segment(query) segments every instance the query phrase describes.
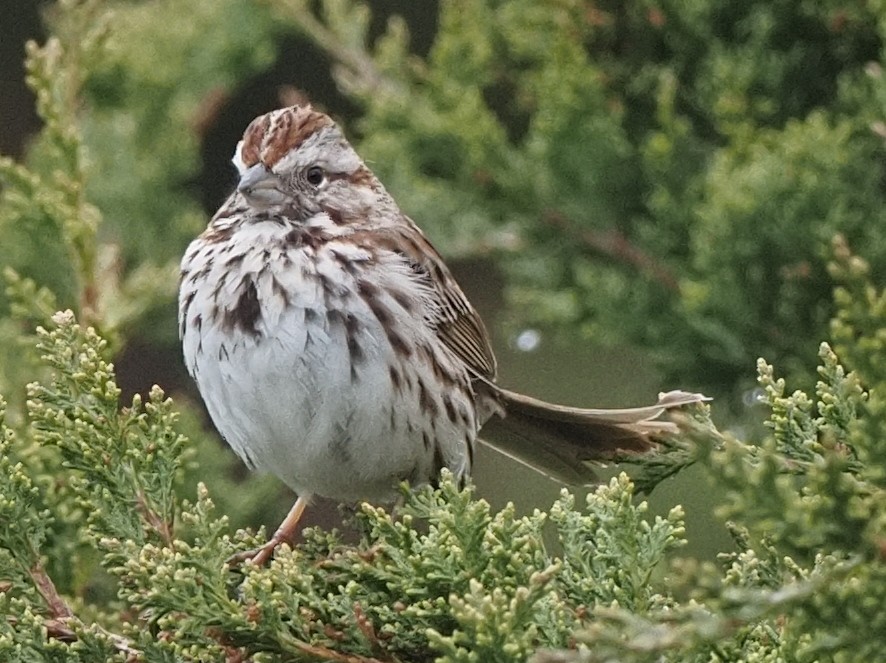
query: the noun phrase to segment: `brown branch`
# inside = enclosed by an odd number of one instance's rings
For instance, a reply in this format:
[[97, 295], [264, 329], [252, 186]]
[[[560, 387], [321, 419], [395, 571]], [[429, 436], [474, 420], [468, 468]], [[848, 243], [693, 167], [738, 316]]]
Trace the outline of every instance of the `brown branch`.
[[[377, 655], [388, 655], [369, 617], [363, 610], [359, 602], [356, 602], [353, 607], [354, 614], [358, 628], [370, 644], [373, 653]], [[395, 658], [394, 661], [400, 660]]]
[[171, 524], [164, 519], [148, 505], [144, 492], [140, 490], [137, 497], [137, 509], [149, 527], [155, 531], [160, 537], [165, 546], [171, 547], [174, 540], [174, 536]]
[[282, 639], [284, 644], [297, 650], [302, 653], [310, 655], [324, 661], [330, 661], [334, 663], [396, 663], [396, 659], [389, 659], [385, 660], [354, 654], [349, 654], [333, 650], [323, 646], [313, 645], [283, 633]]
[[545, 223], [579, 242], [584, 249], [594, 253], [601, 254], [618, 262], [626, 264], [640, 272], [653, 278], [670, 291], [679, 291], [679, 281], [670, 269], [654, 257], [635, 245], [623, 234], [617, 231], [598, 231], [581, 229], [557, 210], [549, 210], [541, 216]]
[[46, 603], [50, 613], [51, 618], [62, 621], [73, 617], [73, 612], [64, 600], [59, 594], [53, 582], [39, 562], [38, 562], [28, 570], [28, 572], [37, 590]]
[[335, 651], [325, 647], [310, 645], [302, 642], [298, 648], [303, 652], [317, 657], [323, 660], [332, 661], [336, 663], [387, 663], [379, 659], [357, 655], [353, 655]]
[[[142, 651], [132, 646], [131, 641], [120, 635], [108, 631], [94, 624], [91, 628], [100, 632], [106, 636], [111, 642], [116, 650], [127, 655], [129, 661], [141, 660]], [[47, 629], [47, 635], [52, 638], [63, 642], [70, 643], [76, 642], [78, 638], [74, 630], [69, 627], [67, 620], [51, 619], [45, 619], [44, 624]]]
[[[72, 610], [58, 592], [52, 580], [48, 575], [42, 565], [38, 562], [28, 570], [35, 587], [47, 605], [50, 614], [44, 621], [48, 637], [64, 642], [69, 643], [77, 641], [77, 635], [69, 625], [69, 621], [75, 618]], [[124, 637], [110, 632], [95, 624], [92, 628], [97, 630], [104, 634], [118, 651], [127, 654], [130, 660], [138, 659], [141, 655], [141, 651], [132, 646], [131, 642]], [[9, 618], [13, 623], [15, 618]]]
[[[45, 618], [43, 623], [47, 631], [47, 637], [63, 642], [68, 643], [76, 642], [78, 638], [75, 632], [69, 625], [69, 619]], [[127, 638], [110, 632], [94, 624], [91, 628], [98, 631], [107, 637], [118, 651], [127, 655], [127, 661], [134, 661], [141, 660], [142, 652], [133, 646]], [[6, 620], [13, 628], [20, 622], [16, 617], [8, 616]]]

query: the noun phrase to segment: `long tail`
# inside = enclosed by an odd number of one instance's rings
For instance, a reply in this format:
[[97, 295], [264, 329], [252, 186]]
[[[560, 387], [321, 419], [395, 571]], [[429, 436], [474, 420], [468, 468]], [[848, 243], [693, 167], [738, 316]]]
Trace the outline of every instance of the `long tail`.
[[585, 409], [552, 404], [493, 385], [504, 412], [493, 416], [482, 429], [481, 440], [503, 453], [559, 481], [574, 484], [585, 484], [595, 481], [594, 472], [585, 461], [604, 461], [622, 453], [642, 453], [653, 448], [655, 436], [678, 431], [676, 423], [658, 418], [666, 411], [686, 405], [711, 400], [702, 394], [676, 391], [660, 394], [658, 402], [653, 406], [622, 409]]

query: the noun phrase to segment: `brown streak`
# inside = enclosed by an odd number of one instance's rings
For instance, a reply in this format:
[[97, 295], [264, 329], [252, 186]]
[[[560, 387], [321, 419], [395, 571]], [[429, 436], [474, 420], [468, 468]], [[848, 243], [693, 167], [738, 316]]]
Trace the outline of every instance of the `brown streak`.
[[411, 357], [412, 353], [412, 349], [405, 339], [400, 335], [391, 329], [385, 329], [390, 345], [395, 352], [407, 359]]
[[428, 389], [423, 380], [419, 379], [419, 403], [422, 410], [428, 414], [431, 419], [435, 419], [439, 411], [439, 407], [436, 400], [432, 395], [431, 391]]
[[474, 440], [470, 432], [465, 434], [465, 440], [468, 459], [468, 468], [469, 472], [473, 467], [474, 461]]
[[394, 366], [390, 366], [389, 372], [392, 385], [397, 392], [401, 391], [402, 387], [402, 382], [401, 377], [398, 370]]
[[191, 291], [186, 297], [182, 305], [180, 312], [180, 320], [181, 320], [179, 329], [180, 333], [180, 338], [183, 338], [185, 334], [187, 326], [187, 318], [190, 307], [196, 295], [196, 291]]
[[241, 283], [241, 294], [234, 308], [223, 311], [222, 325], [228, 330], [232, 331], [237, 328], [254, 336], [259, 336], [258, 322], [261, 317], [261, 305], [259, 301], [256, 287], [254, 282], [250, 276], [246, 276]]
[[242, 253], [236, 254], [228, 258], [224, 263], [224, 267], [232, 268], [240, 265], [243, 261], [247, 253], [243, 252]]
[[457, 423], [457, 414], [453, 403], [448, 393], [444, 392], [443, 400], [444, 408], [449, 419], [452, 424]]
[[280, 113], [275, 119], [280, 124], [273, 126], [265, 145], [263, 156], [263, 161], [268, 167], [272, 167], [289, 152], [297, 148], [312, 136], [324, 127], [334, 126], [332, 120], [324, 114], [315, 111], [309, 106], [304, 107], [293, 107]]
[[434, 488], [439, 488], [439, 480], [441, 471], [446, 465], [442, 451], [439, 444], [435, 444], [434, 447], [433, 466], [433, 470], [431, 484]]
[[260, 160], [261, 147], [264, 136], [270, 124], [270, 114], [265, 114], [253, 120], [244, 132], [243, 143], [240, 156], [243, 163], [248, 167], [255, 165]]
[[414, 309], [414, 300], [408, 297], [406, 293], [401, 290], [393, 289], [389, 292], [391, 296], [404, 311], [408, 313], [412, 313]]
[[[234, 232], [233, 226], [229, 226], [218, 228], [211, 225], [201, 234], [200, 239], [206, 243], [220, 243], [229, 240], [232, 236]], [[218, 213], [215, 218], [218, 218]]]
[[281, 299], [285, 308], [289, 308], [291, 302], [289, 293], [285, 287], [281, 284], [277, 278], [272, 276], [271, 279], [271, 284], [273, 292]]
[[351, 371], [351, 376], [352, 380], [356, 380], [357, 376], [356, 371], [356, 365], [363, 362], [365, 358], [362, 346], [361, 346], [357, 337], [359, 332], [359, 323], [357, 319], [354, 315], [350, 314], [345, 319], [345, 330], [350, 359]]
[[293, 248], [307, 247], [315, 250], [321, 246], [324, 242], [328, 241], [329, 238], [322, 230], [297, 227], [291, 230], [284, 238], [284, 243]]
[[323, 206], [322, 208], [334, 225], [340, 226], [345, 224], [346, 221], [341, 211], [337, 209], [330, 206]]
[[365, 298], [373, 298], [377, 297], [380, 291], [377, 285], [368, 280], [362, 279], [357, 283], [358, 292]]
[[396, 331], [395, 318], [392, 313], [378, 298], [379, 291], [378, 287], [365, 280], [359, 280], [357, 291], [375, 316], [384, 331], [393, 350], [398, 354], [408, 359], [412, 354], [412, 349], [407, 340]]

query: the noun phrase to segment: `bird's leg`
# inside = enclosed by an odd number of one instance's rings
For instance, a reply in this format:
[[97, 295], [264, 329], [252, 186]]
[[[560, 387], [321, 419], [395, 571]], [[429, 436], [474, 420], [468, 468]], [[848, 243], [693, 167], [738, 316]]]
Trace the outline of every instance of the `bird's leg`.
[[261, 547], [236, 554], [228, 559], [228, 564], [232, 565], [248, 561], [257, 566], [265, 565], [272, 557], [277, 546], [283, 543], [291, 543], [295, 536], [298, 523], [309, 501], [309, 497], [300, 495], [289, 512], [268, 542]]

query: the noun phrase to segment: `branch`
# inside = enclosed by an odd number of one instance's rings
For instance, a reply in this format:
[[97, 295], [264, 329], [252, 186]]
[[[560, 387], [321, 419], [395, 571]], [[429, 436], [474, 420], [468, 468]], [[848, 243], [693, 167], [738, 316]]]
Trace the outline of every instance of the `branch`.
[[[120, 635], [108, 631], [96, 625], [92, 625], [90, 630], [95, 630], [106, 636], [115, 649], [120, 652], [127, 655], [127, 661], [138, 660], [142, 660], [143, 652], [132, 645], [131, 641]], [[47, 619], [43, 621], [49, 637], [66, 643], [71, 643], [76, 642], [78, 638], [74, 630], [69, 627], [67, 620], [55, 619]]]
[[28, 572], [37, 590], [46, 603], [49, 609], [51, 617], [56, 620], [66, 620], [73, 617], [73, 612], [64, 600], [59, 594], [53, 582], [39, 562], [38, 562], [28, 570]]
[[137, 495], [137, 509], [147, 523], [157, 534], [166, 546], [172, 546], [174, 541], [173, 529], [172, 524], [168, 522], [159, 514], [149, 506], [148, 501], [143, 490], [139, 489]]
[[304, 0], [285, 0], [275, 7], [281, 12], [285, 12], [287, 16], [310, 40], [324, 51], [332, 60], [349, 73], [353, 81], [359, 83], [367, 93], [383, 89], [388, 92], [396, 92], [397, 86], [379, 71], [370, 53], [364, 48], [357, 48], [347, 43], [332, 29], [319, 19]]
[[[58, 592], [52, 580], [39, 562], [27, 570], [38, 592], [44, 600], [49, 610], [49, 616], [44, 619], [43, 623], [48, 637], [66, 643], [71, 643], [79, 640], [75, 630], [70, 627], [69, 623], [76, 618], [70, 607]], [[107, 638], [116, 650], [127, 655], [129, 659], [139, 659], [143, 653], [138, 649], [125, 637], [108, 631], [94, 623], [89, 629], [100, 632]], [[7, 617], [7, 621], [14, 625], [18, 620], [14, 617]]]
[[391, 663], [396, 659], [390, 659], [386, 661], [372, 657], [366, 657], [356, 654], [350, 654], [334, 650], [318, 645], [312, 645], [297, 639], [287, 639], [287, 643], [300, 652], [317, 658], [324, 661], [331, 661], [334, 663]]
[[577, 226], [560, 212], [555, 210], [548, 210], [541, 216], [544, 222], [577, 241], [587, 251], [604, 255], [618, 262], [626, 264], [651, 277], [668, 289], [675, 292], [679, 290], [679, 281], [670, 269], [654, 257], [635, 245], [620, 231], [598, 231], [582, 229]]

